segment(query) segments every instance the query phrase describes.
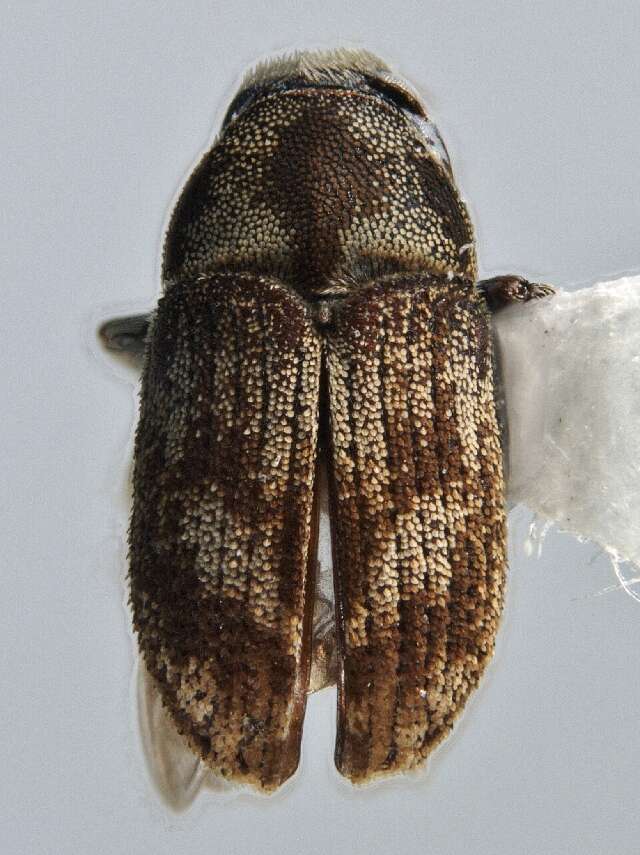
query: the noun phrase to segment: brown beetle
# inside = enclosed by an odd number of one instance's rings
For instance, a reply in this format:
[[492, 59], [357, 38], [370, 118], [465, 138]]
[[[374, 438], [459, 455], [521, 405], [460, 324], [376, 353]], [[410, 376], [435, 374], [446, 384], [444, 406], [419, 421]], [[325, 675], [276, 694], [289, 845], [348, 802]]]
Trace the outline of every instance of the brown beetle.
[[[551, 288], [508, 276], [478, 284], [473, 228], [456, 186], [445, 147], [418, 97], [377, 58], [364, 52], [339, 51], [296, 55], [264, 65], [250, 75], [229, 108], [220, 136], [186, 182], [165, 237], [162, 296], [149, 324], [141, 317], [112, 322], [102, 330], [112, 347], [145, 347], [140, 419], [135, 444], [134, 505], [130, 531], [130, 594], [141, 654], [179, 731], [214, 772], [270, 792], [296, 770], [311, 663], [320, 469], [327, 469], [336, 605], [338, 708], [337, 768], [355, 783], [414, 767], [446, 736], [491, 657], [501, 611], [506, 564], [503, 462], [495, 402], [489, 308], [550, 294]], [[330, 661], [330, 642], [315, 649]]]

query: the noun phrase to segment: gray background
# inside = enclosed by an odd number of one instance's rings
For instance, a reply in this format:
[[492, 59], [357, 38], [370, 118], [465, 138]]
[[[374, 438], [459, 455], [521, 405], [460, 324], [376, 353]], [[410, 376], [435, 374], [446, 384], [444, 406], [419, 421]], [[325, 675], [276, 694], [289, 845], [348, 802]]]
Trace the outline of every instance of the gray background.
[[331, 691], [310, 699], [305, 730], [302, 772], [286, 792], [269, 801], [242, 797], [226, 803], [207, 795], [184, 817], [169, 816], [151, 788], [138, 745], [131, 693], [134, 650], [124, 606], [125, 481], [135, 403], [131, 385], [96, 352], [93, 329], [113, 309], [149, 306], [156, 296], [162, 231], [172, 197], [214, 131], [245, 67], [273, 50], [351, 42], [379, 52], [419, 86], [448, 144], [459, 181], [476, 220], [483, 273], [519, 270], [568, 287], [639, 267], [640, 10], [636, 2], [487, 2], [297, 3], [236, 0], [232, 3], [5, 3], [2, 18], [3, 113], [1, 286], [3, 555], [1, 804], [0, 848], [7, 853], [279, 853], [537, 853], [635, 853], [639, 850], [638, 605], [620, 591], [600, 592], [615, 581], [607, 561], [591, 547], [559, 533], [548, 536], [540, 559], [525, 558], [526, 512], [512, 519], [511, 575], [506, 610], [494, 664], [454, 735], [434, 757], [424, 778], [354, 792], [331, 773], [335, 700]]

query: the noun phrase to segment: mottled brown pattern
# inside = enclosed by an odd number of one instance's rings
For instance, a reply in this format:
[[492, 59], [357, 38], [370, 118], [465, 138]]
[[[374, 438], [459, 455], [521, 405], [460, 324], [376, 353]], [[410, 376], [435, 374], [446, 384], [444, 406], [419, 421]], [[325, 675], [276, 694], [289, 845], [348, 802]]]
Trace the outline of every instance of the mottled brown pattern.
[[314, 567], [312, 506], [316, 448], [320, 345], [301, 300], [271, 280], [253, 276], [219, 275], [171, 287], [159, 303], [143, 378], [141, 415], [136, 440], [130, 576], [134, 621], [147, 667], [158, 681], [165, 701], [181, 731], [216, 772], [267, 789], [280, 785], [296, 768], [308, 675], [313, 582], [308, 569]]
[[[142, 653], [182, 734], [215, 772], [269, 791], [280, 785], [297, 767], [305, 693], [308, 687], [315, 550], [317, 426], [322, 425], [329, 458], [339, 637], [339, 728], [336, 761], [341, 772], [357, 782], [417, 765], [448, 731], [491, 656], [501, 605], [505, 566], [503, 494], [500, 448], [492, 392], [492, 359], [483, 298], [473, 285], [476, 273], [473, 229], [441, 148], [433, 142], [423, 109], [373, 61], [361, 56], [354, 72], [323, 54], [322, 67], [297, 59], [290, 79], [264, 71], [236, 101], [228, 124], [187, 182], [167, 232], [163, 274], [165, 293], [149, 333], [136, 450], [130, 581], [134, 621]], [[316, 649], [331, 658], [330, 636], [316, 638]]]
[[344, 669], [340, 686], [337, 764], [341, 772], [356, 781], [416, 766], [448, 732], [491, 656], [502, 603], [505, 562], [505, 526], [501, 451], [494, 407], [486, 308], [469, 282], [396, 276], [362, 290], [342, 305], [327, 344], [333, 451], [333, 506], [339, 635]]
[[377, 97], [339, 89], [296, 89], [264, 96], [230, 125], [190, 178], [174, 214], [165, 247], [165, 276], [169, 279], [223, 268], [249, 270], [281, 278], [310, 299], [342, 281], [360, 283], [384, 272], [412, 269], [463, 273], [475, 277], [472, 226], [447, 169], [431, 153], [415, 125], [402, 112]]

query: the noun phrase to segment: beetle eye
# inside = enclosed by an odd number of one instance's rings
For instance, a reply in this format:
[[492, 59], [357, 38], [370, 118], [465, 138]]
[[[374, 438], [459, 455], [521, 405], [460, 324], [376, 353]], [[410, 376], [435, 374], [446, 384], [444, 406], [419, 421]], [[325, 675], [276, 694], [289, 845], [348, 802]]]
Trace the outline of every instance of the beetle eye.
[[387, 100], [391, 102], [402, 110], [406, 110], [417, 116], [426, 117], [426, 113], [418, 95], [406, 82], [391, 75], [381, 73], [380, 75], [372, 76], [366, 76], [367, 83]]
[[221, 127], [224, 128], [245, 108], [254, 100], [259, 90], [258, 86], [249, 86], [239, 92], [232, 101], [226, 113]]
[[451, 166], [448, 151], [435, 123], [427, 117], [422, 117], [411, 114], [405, 111], [421, 132], [427, 146], [446, 166], [451, 171]]

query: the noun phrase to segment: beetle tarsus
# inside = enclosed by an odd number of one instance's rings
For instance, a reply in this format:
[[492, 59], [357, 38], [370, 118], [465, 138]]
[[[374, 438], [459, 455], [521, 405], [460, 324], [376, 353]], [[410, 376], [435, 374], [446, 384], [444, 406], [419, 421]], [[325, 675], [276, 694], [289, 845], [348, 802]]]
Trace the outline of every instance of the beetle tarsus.
[[493, 312], [513, 303], [523, 303], [551, 296], [555, 293], [555, 289], [549, 284], [532, 282], [518, 275], [502, 275], [483, 280], [477, 284], [479, 289], [484, 295], [488, 306]]

